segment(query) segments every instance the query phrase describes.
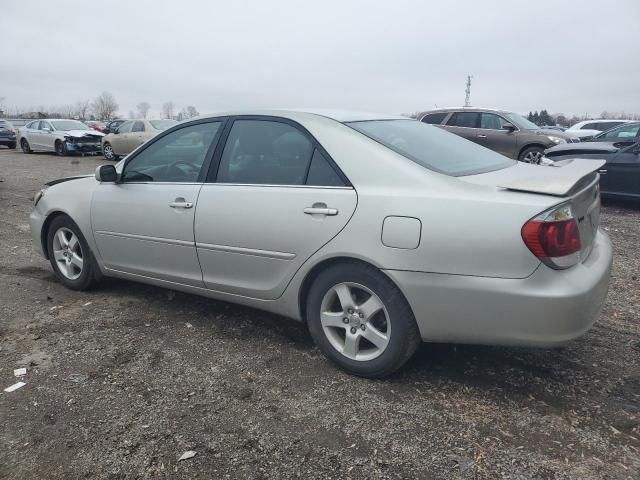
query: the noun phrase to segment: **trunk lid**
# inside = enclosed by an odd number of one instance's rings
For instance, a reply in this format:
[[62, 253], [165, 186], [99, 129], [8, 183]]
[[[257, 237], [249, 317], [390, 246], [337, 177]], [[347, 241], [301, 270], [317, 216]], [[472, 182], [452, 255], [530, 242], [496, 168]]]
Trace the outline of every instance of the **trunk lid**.
[[596, 171], [606, 163], [604, 160], [571, 159], [557, 162], [552, 166], [532, 165], [519, 162], [515, 165], [501, 170], [458, 178], [471, 183], [495, 187], [508, 190], [558, 197], [558, 204], [568, 202], [579, 227], [581, 246], [581, 261], [585, 260], [590, 254], [599, 224], [600, 212], [599, 177]]

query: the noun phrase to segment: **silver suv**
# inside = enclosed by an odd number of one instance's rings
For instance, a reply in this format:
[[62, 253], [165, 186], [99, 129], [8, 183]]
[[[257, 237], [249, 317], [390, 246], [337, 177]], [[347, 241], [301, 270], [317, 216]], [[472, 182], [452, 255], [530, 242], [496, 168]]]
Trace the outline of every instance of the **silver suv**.
[[539, 164], [545, 149], [564, 143], [580, 142], [578, 138], [568, 134], [554, 130], [545, 130], [518, 114], [506, 111], [466, 107], [466, 108], [439, 109], [420, 113], [418, 119], [422, 122], [438, 126], [458, 135], [495, 151], [510, 158], [525, 162]]

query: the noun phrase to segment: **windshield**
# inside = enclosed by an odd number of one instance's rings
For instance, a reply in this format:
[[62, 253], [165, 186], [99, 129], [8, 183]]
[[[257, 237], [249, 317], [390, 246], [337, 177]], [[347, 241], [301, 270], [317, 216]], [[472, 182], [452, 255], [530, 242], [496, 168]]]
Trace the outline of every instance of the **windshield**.
[[65, 131], [74, 130], [91, 130], [88, 126], [81, 122], [73, 120], [56, 120], [51, 122], [55, 130]]
[[597, 135], [592, 140], [600, 140], [604, 141], [609, 140], [633, 140], [636, 136], [640, 136], [640, 123], [635, 124], [629, 124], [608, 130]]
[[150, 120], [151, 125], [156, 129], [159, 130], [164, 130], [169, 128], [177, 124], [178, 122], [174, 120], [165, 119], [163, 120]]
[[520, 129], [532, 129], [539, 130], [540, 128], [539, 126], [518, 114], [514, 113], [508, 113], [504, 115], [514, 124], [514, 125]]
[[461, 176], [488, 172], [504, 168], [517, 163], [489, 149], [478, 145], [463, 138], [437, 127], [413, 120], [380, 120], [370, 121], [349, 122], [347, 125], [420, 165], [431, 170], [453, 176]]

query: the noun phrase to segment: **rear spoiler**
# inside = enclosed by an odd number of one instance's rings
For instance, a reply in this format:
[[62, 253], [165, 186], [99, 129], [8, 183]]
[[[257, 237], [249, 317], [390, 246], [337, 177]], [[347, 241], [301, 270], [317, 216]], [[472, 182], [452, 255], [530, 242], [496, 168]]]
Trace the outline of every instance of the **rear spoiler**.
[[603, 160], [578, 159], [572, 159], [556, 162], [555, 164], [547, 166], [539, 166], [535, 175], [527, 176], [520, 178], [506, 179], [500, 183], [499, 187], [511, 190], [552, 195], [557, 196], [567, 196], [575, 186], [583, 179], [602, 167], [607, 162]]

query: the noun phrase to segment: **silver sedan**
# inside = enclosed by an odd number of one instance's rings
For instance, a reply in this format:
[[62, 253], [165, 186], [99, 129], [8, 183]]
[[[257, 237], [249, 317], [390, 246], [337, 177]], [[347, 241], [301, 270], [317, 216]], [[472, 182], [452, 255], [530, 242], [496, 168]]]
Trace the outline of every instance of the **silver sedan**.
[[94, 176], [54, 180], [36, 195], [30, 222], [36, 248], [49, 260], [59, 280], [71, 289], [89, 289], [103, 276], [118, 277], [256, 307], [305, 322], [318, 347], [339, 366], [359, 376], [380, 377], [399, 369], [412, 355], [421, 341], [540, 346], [558, 346], [585, 333], [597, 319], [607, 291], [613, 252], [608, 237], [598, 228], [600, 207], [597, 170], [602, 162], [576, 160], [554, 167], [518, 163], [441, 129], [403, 117], [345, 112], [271, 111], [206, 116], [174, 126], [136, 149], [119, 164], [99, 166]]

